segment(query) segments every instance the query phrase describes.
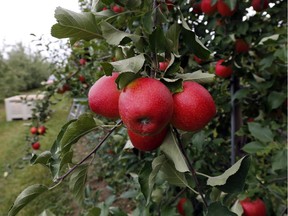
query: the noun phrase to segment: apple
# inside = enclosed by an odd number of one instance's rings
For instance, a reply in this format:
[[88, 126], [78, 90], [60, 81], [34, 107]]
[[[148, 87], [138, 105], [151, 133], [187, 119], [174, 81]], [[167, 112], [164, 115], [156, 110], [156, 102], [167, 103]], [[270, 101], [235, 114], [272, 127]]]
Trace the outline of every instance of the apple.
[[184, 204], [187, 202], [187, 199], [183, 197], [181, 198], [180, 199], [177, 204], [177, 209], [180, 215], [185, 216]]
[[203, 60], [195, 55], [193, 56], [194, 62], [195, 60], [198, 64], [202, 64], [203, 62]]
[[196, 14], [201, 14], [202, 12], [201, 7], [201, 3], [195, 3], [191, 6], [193, 7], [193, 11], [192, 12]]
[[120, 6], [116, 5], [113, 5], [112, 7], [112, 11], [114, 11], [116, 13], [122, 13], [124, 10], [124, 8]]
[[143, 136], [136, 133], [128, 129], [127, 132], [131, 142], [132, 142], [132, 145], [137, 149], [143, 151], [151, 151], [158, 148], [161, 145], [165, 138], [168, 130], [166, 126], [161, 132], [150, 136]]
[[196, 131], [201, 129], [208, 124], [211, 119], [215, 116], [216, 112], [216, 106], [212, 97], [208, 90], [201, 85], [195, 82], [191, 81], [183, 81], [183, 91], [173, 95], [173, 115], [171, 120], [171, 124], [175, 127], [181, 130], [186, 131]]
[[85, 60], [87, 59], [81, 58], [79, 61], [80, 66], [81, 65], [85, 65], [87, 61]]
[[251, 4], [254, 10], [258, 12], [260, 12], [268, 8], [269, 4], [269, 1], [267, 0], [252, 0]]
[[37, 134], [38, 132], [38, 128], [36, 127], [31, 127], [30, 129], [30, 133], [33, 134]]
[[243, 39], [236, 39], [235, 44], [235, 51], [238, 53], [247, 53], [249, 51], [250, 47], [250, 45]]
[[231, 76], [233, 72], [232, 67], [231, 65], [227, 66], [221, 64], [226, 60], [223, 59], [221, 59], [217, 61], [215, 69], [215, 74], [220, 77], [225, 78], [227, 78]]
[[119, 74], [118, 72], [114, 72], [113, 71], [112, 76], [104, 76], [97, 80], [90, 89], [88, 93], [88, 101], [90, 109], [95, 113], [105, 117], [108, 118], [115, 119], [119, 118], [118, 99], [119, 101], [120, 90], [118, 90], [117, 85], [115, 81], [117, 78]]
[[85, 83], [86, 79], [85, 80], [85, 76], [81, 75], [80, 74], [78, 78], [81, 83]]
[[249, 198], [243, 199], [245, 200], [240, 201], [240, 203], [243, 209], [244, 213], [243, 215], [246, 216], [266, 216], [266, 206], [264, 202], [259, 198], [255, 199], [257, 200], [252, 200]]
[[39, 127], [38, 128], [38, 134], [42, 135], [46, 133], [46, 127], [45, 126], [41, 126]]
[[223, 16], [231, 16], [236, 12], [236, 8], [238, 7], [235, 7], [232, 11], [230, 8], [224, 1], [225, 0], [218, 0], [217, 5], [217, 9], [219, 13]]
[[254, 122], [256, 120], [252, 117], [249, 117], [247, 120], [247, 122]]
[[40, 143], [38, 142], [36, 142], [32, 144], [32, 148], [35, 150], [38, 150], [40, 147]]
[[159, 70], [161, 71], [165, 71], [167, 68], [169, 64], [169, 62], [165, 62], [167, 61], [163, 62], [159, 62]]
[[58, 88], [57, 93], [61, 94], [65, 93], [65, 92], [70, 90], [70, 86], [68, 84], [64, 84], [62, 87]]
[[173, 10], [174, 6], [173, 2], [170, 0], [165, 0], [165, 2], [167, 6], [168, 10]]
[[202, 12], [208, 15], [212, 15], [215, 11], [216, 13], [217, 7], [217, 3], [212, 6], [211, 3], [212, 5], [212, 0], [202, 0], [200, 4]]
[[171, 92], [169, 90], [163, 83], [156, 79], [145, 77], [141, 77], [130, 82], [122, 91], [119, 98], [119, 110], [120, 116], [127, 129], [132, 131], [140, 135], [145, 136], [149, 135], [150, 136], [159, 133], [168, 125], [172, 116], [173, 112], [173, 100]]

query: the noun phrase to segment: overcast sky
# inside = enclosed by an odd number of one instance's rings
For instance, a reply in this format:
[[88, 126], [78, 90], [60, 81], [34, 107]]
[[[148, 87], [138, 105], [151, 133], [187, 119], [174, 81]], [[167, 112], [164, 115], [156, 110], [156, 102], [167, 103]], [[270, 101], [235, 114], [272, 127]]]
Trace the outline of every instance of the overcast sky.
[[50, 30], [52, 25], [56, 23], [54, 16], [54, 12], [55, 8], [59, 6], [76, 12], [80, 12], [78, 5], [78, 0], [13, 0], [5, 0], [1, 1], [0, 12], [0, 46], [2, 47], [4, 43], [8, 45], [12, 45], [18, 42], [22, 42], [26, 46], [31, 46], [29, 45], [33, 37], [29, 34], [33, 33], [37, 36], [42, 36], [56, 40], [50, 34]]

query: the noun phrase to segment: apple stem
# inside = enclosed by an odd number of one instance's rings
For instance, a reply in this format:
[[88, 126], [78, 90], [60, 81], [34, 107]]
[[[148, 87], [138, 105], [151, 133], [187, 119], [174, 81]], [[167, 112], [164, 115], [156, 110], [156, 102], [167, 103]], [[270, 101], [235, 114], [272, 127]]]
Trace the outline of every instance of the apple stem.
[[194, 180], [199, 194], [201, 198], [206, 209], [208, 209], [208, 205], [203, 193], [202, 189], [197, 177], [195, 169], [193, 167], [192, 163], [189, 159], [187, 154], [186, 154], [185, 150], [181, 141], [180, 135], [176, 128], [173, 127], [173, 131], [176, 136], [177, 142], [177, 144], [181, 152], [184, 157], [186, 164], [189, 170], [192, 175], [193, 179]]
[[79, 162], [76, 164], [71, 168], [63, 175], [57, 178], [54, 182], [56, 182], [57, 183], [62, 181], [78, 167], [82, 164], [91, 156], [97, 152], [97, 151], [107, 139], [115, 130], [115, 129], [123, 124], [122, 120], [121, 120], [117, 122], [107, 133], [94, 149]]

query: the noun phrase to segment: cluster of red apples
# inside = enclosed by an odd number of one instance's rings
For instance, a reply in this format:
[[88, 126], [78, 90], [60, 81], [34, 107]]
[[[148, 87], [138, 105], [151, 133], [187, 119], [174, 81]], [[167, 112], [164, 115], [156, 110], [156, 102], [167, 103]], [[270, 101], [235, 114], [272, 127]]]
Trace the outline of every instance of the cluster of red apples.
[[[44, 135], [46, 132], [46, 128], [43, 124], [42, 126], [36, 127], [34, 126], [30, 128], [30, 132], [32, 135], [36, 135], [36, 136], [40, 135]], [[40, 142], [38, 141], [34, 142], [31, 145], [34, 150], [38, 150], [40, 147]]]
[[114, 72], [111, 76], [104, 76], [97, 80], [90, 89], [88, 94], [88, 98], [90, 109], [97, 114], [112, 119], [121, 119], [127, 128], [127, 132], [134, 147], [143, 151], [152, 151], [160, 146], [165, 138], [170, 125], [178, 129], [185, 131], [196, 131], [201, 129], [206, 126], [216, 113], [216, 107], [213, 99], [208, 90], [198, 83], [191, 81], [183, 81], [183, 92], [172, 94], [168, 88], [163, 83], [157, 79], [146, 77], [137, 78], [129, 83], [124, 89], [120, 90], [117, 87], [116, 80], [119, 74], [118, 72]]

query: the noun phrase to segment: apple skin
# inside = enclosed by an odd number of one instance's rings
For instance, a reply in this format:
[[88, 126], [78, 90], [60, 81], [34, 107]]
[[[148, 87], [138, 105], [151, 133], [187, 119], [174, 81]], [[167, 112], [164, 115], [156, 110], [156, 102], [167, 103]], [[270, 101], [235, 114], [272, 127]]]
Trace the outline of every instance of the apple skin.
[[162, 83], [158, 80], [151, 78], [145, 77], [141, 77], [130, 82], [122, 91], [119, 98], [119, 110], [120, 116], [127, 129], [133, 131], [133, 132], [143, 136], [152, 135], [159, 133], [168, 125], [172, 116], [173, 112], [173, 100], [172, 95], [168, 88]]
[[33, 134], [37, 134], [38, 132], [38, 128], [36, 127], [31, 127], [30, 129], [30, 133]]
[[211, 15], [215, 13], [217, 9], [217, 4], [219, 3], [217, 3], [212, 6], [211, 7], [212, 1], [213, 0], [202, 0], [200, 4], [202, 12], [208, 15]]
[[173, 2], [170, 0], [165, 0], [165, 2], [167, 6], [168, 10], [173, 10], [174, 6]]
[[88, 101], [90, 109], [95, 113], [107, 118], [114, 119], [120, 118], [119, 114], [118, 103], [120, 92], [121, 91], [117, 89], [117, 85], [115, 81], [120, 73], [115, 72], [110, 76], [104, 76], [97, 80], [90, 89], [88, 93]]
[[238, 54], [241, 53], [247, 53], [249, 51], [250, 47], [250, 45], [243, 39], [236, 39], [235, 44], [235, 50]]
[[116, 13], [122, 13], [124, 10], [124, 8], [120, 6], [116, 5], [112, 6], [112, 11], [114, 11]]
[[195, 60], [198, 64], [202, 64], [203, 62], [203, 60], [195, 55], [193, 56], [194, 62]]
[[38, 134], [42, 135], [46, 133], [46, 127], [45, 126], [41, 126], [39, 127], [38, 128]]
[[230, 66], [226, 66], [221, 64], [226, 60], [223, 59], [221, 59], [217, 61], [215, 69], [215, 74], [220, 77], [225, 78], [227, 78], [231, 76], [233, 72], [232, 67]]
[[81, 65], [85, 65], [87, 61], [86, 60], [86, 59], [81, 58], [79, 61], [80, 66]]
[[65, 83], [62, 87], [57, 90], [57, 93], [61, 94], [65, 93], [65, 92], [70, 90], [70, 86], [69, 85]]
[[178, 201], [177, 208], [178, 211], [180, 215], [185, 216], [184, 204], [186, 203], [187, 199], [183, 197], [184, 198], [182, 198]]
[[193, 7], [193, 11], [192, 12], [196, 14], [201, 14], [202, 13], [201, 4], [202, 3], [195, 3], [191, 6]]
[[257, 200], [252, 200], [249, 198], [243, 199], [245, 200], [240, 201], [240, 203], [242, 207], [244, 212], [243, 216], [266, 216], [266, 206], [264, 202], [259, 198], [255, 199]]
[[161, 145], [165, 138], [168, 130], [166, 126], [161, 132], [154, 135], [148, 136], [143, 136], [133, 132], [134, 131], [128, 130], [127, 131], [128, 135], [130, 139], [130, 140], [135, 148], [142, 151], [151, 151], [158, 148]]
[[86, 80], [85, 76], [81, 75], [80, 74], [78, 78], [81, 83], [85, 83], [86, 81]]
[[38, 150], [40, 147], [40, 143], [38, 142], [36, 142], [32, 144], [32, 148], [35, 150]]
[[225, 0], [218, 0], [217, 3], [217, 9], [220, 15], [221, 14], [223, 16], [231, 16], [236, 12], [236, 8], [238, 7], [235, 7], [232, 11], [229, 7], [224, 1]]
[[212, 97], [208, 90], [201, 85], [195, 82], [191, 81], [184, 81], [183, 86], [183, 91], [179, 93], [173, 94], [173, 100], [174, 110], [171, 122], [172, 125], [177, 128], [184, 131], [197, 131], [201, 129], [207, 125], [211, 119], [215, 116], [216, 112], [216, 106]]
[[165, 71], [167, 68], [169, 64], [168, 62], [159, 62], [159, 70], [161, 71]]
[[252, 0], [251, 4], [254, 10], [258, 12], [260, 12], [268, 8], [269, 4], [269, 1], [267, 0]]

